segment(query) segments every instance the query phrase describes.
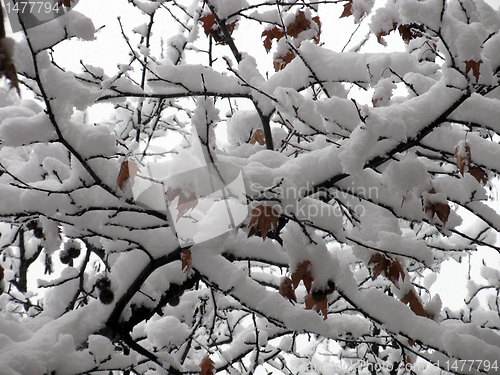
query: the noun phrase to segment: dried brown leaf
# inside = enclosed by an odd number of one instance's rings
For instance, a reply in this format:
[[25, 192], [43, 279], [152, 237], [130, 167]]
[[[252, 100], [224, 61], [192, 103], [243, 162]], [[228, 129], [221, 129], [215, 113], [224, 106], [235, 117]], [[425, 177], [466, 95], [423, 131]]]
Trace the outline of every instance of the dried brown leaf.
[[466, 73], [467, 75], [471, 69], [473, 73], [473, 74], [476, 79], [476, 83], [478, 82], [480, 73], [480, 66], [482, 62], [482, 60], [474, 61], [476, 60], [467, 60], [466, 62], [465, 60], [466, 68]]
[[276, 72], [281, 70], [287, 66], [295, 57], [296, 56], [294, 52], [295, 51], [289, 50], [288, 51], [285, 55], [279, 56], [274, 60], [274, 67]]
[[265, 38], [263, 43], [267, 53], [271, 50], [273, 38], [279, 41], [285, 34], [282, 29], [281, 29], [277, 27], [273, 27], [275, 28], [265, 30], [263, 31], [261, 36], [263, 37], [267, 37]]
[[286, 277], [280, 284], [279, 293], [284, 297], [294, 301], [295, 302], [297, 302], [297, 300], [293, 286], [292, 280], [290, 278]]
[[320, 42], [321, 30], [321, 22], [319, 16], [316, 16], [311, 19], [318, 25], [318, 31], [314, 38], [313, 38], [316, 44], [317, 44]]
[[197, 196], [191, 192], [186, 192], [180, 188], [171, 189], [173, 188], [168, 188], [165, 194], [166, 194], [169, 204], [173, 202], [176, 197], [180, 197], [177, 203], [177, 213], [176, 222], [189, 211], [193, 209], [197, 206], [198, 202]]
[[292, 281], [294, 289], [297, 288], [301, 280], [302, 280], [307, 291], [309, 293], [311, 290], [313, 279], [310, 270], [311, 265], [310, 261], [306, 260], [297, 265], [296, 270], [292, 274]]
[[405, 304], [409, 305], [410, 309], [417, 315], [425, 317], [427, 317], [427, 313], [424, 308], [420, 299], [413, 289], [412, 288], [401, 300], [401, 302]]
[[472, 175], [478, 182], [484, 185], [485, 184], [488, 182], [488, 178], [486, 173], [479, 167], [474, 165], [471, 165], [468, 170], [468, 173]]
[[385, 274], [388, 279], [392, 281], [394, 285], [398, 286], [400, 277], [404, 282], [405, 278], [405, 273], [398, 259], [394, 259], [390, 264]]
[[201, 373], [200, 371], [199, 375], [212, 375], [214, 372], [215, 367], [213, 361], [208, 357], [210, 356], [206, 356], [199, 365], [201, 369]]
[[265, 145], [265, 135], [263, 129], [261, 129], [259, 128], [254, 131], [249, 142], [250, 144], [254, 144], [258, 143], [260, 145]]
[[15, 89], [20, 97], [20, 92], [17, 74], [14, 64], [11, 58], [11, 52], [6, 45], [8, 39], [2, 38], [0, 41], [0, 77], [6, 77], [10, 82], [10, 87]]
[[350, 1], [344, 4], [344, 8], [343, 12], [339, 18], [347, 17], [352, 15], [352, 0], [350, 0]]
[[410, 24], [403, 24], [399, 25], [398, 29], [401, 36], [405, 43], [409, 43], [411, 40], [421, 36], [425, 30], [423, 24], [412, 23]]
[[296, 16], [295, 20], [290, 24], [287, 26], [286, 30], [286, 34], [292, 37], [297, 37], [300, 33], [309, 29], [310, 27], [310, 22], [306, 17], [304, 12], [303, 11], [299, 11]]
[[434, 204], [434, 210], [436, 214], [443, 224], [444, 226], [448, 220], [449, 215], [451, 210], [449, 205], [442, 203], [438, 202]]
[[214, 17], [213, 14], [209, 13], [207, 13], [198, 19], [198, 21], [202, 22], [204, 30], [204, 31], [207, 36], [210, 35], [211, 30], [213, 26], [216, 22]]
[[136, 174], [140, 171], [136, 164], [127, 160], [122, 163], [117, 179], [115, 191], [119, 188], [124, 192], [126, 181], [130, 180], [131, 185], [133, 185]]
[[463, 177], [464, 175], [466, 166], [468, 167], [470, 166], [471, 158], [471, 151], [469, 145], [465, 144], [465, 152], [462, 152], [462, 151], [458, 145], [455, 149], [454, 157], [457, 159], [457, 166], [459, 169]]
[[304, 301], [305, 301], [305, 305], [307, 310], [309, 310], [314, 309], [317, 313], [321, 312], [323, 315], [325, 321], [327, 318], [327, 314], [328, 302], [327, 298], [325, 298], [320, 301], [315, 300], [311, 294], [307, 294]]
[[278, 225], [279, 217], [278, 213], [275, 209], [270, 206], [262, 205], [257, 207], [252, 210], [251, 218], [250, 222], [248, 226], [250, 229], [248, 236], [249, 237], [256, 234], [257, 232], [261, 232], [261, 237], [265, 240], [269, 231], [273, 229], [276, 230]]
[[192, 255], [190, 250], [188, 249], [183, 249], [181, 252], [181, 259], [182, 269], [186, 274], [187, 275], [190, 271], [192, 267]]
[[373, 270], [372, 280], [374, 280], [383, 272], [387, 269], [389, 260], [382, 254], [380, 253], [376, 253], [371, 257], [369, 262], [368, 265], [375, 264], [375, 266]]

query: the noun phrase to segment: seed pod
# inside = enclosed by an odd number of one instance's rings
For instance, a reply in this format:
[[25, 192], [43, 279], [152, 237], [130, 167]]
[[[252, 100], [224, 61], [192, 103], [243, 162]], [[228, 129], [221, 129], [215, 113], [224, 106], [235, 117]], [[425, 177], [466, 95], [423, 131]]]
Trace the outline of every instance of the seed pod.
[[103, 289], [105, 290], [101, 290], [99, 294], [99, 299], [103, 304], [108, 305], [112, 303], [114, 299], [114, 293], [109, 289]]
[[59, 256], [61, 263], [66, 264], [70, 266], [72, 266], [72, 263], [73, 259], [66, 250], [61, 250]]
[[102, 291], [107, 290], [109, 290], [111, 286], [111, 282], [109, 278], [106, 276], [102, 276], [97, 279], [95, 284], [96, 288]]

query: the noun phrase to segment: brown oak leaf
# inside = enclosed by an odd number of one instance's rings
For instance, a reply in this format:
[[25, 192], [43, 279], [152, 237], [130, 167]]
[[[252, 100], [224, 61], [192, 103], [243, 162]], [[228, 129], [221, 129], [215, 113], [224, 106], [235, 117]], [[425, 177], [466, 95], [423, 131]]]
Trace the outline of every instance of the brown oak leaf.
[[478, 82], [480, 73], [480, 66], [482, 62], [482, 60], [474, 61], [476, 60], [467, 60], [465, 61], [466, 67], [466, 73], [467, 75], [471, 69], [473, 73], [473, 74], [476, 79], [476, 83]]
[[206, 356], [202, 361], [199, 366], [200, 366], [201, 370], [199, 374], [200, 375], [213, 375], [215, 368], [213, 361], [208, 357], [210, 356]]
[[296, 270], [292, 274], [292, 278], [291, 278], [294, 289], [297, 288], [301, 280], [302, 280], [306, 289], [309, 294], [312, 286], [313, 278], [310, 271], [311, 264], [310, 261], [306, 260], [298, 264]]
[[278, 212], [270, 206], [266, 205], [260, 205], [252, 210], [250, 222], [248, 226], [250, 230], [247, 237], [257, 234], [255, 233], [260, 232], [262, 239], [265, 240], [269, 231], [273, 229], [276, 230], [277, 226], [278, 226], [279, 216]]
[[293, 286], [292, 280], [290, 278], [286, 277], [287, 278], [284, 278], [280, 285], [279, 292], [279, 294], [286, 298], [295, 301], [293, 302], [297, 302], [297, 300]]
[[134, 184], [134, 180], [136, 175], [140, 170], [134, 162], [126, 160], [122, 163], [117, 179], [115, 191], [119, 188], [123, 191], [125, 191], [125, 183], [129, 180], [132, 186]]

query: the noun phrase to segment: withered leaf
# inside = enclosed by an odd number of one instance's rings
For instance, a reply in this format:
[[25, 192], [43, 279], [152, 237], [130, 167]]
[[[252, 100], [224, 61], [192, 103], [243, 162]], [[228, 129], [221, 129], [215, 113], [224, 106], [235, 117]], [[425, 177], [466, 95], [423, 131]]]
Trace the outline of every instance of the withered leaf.
[[295, 302], [297, 302], [297, 300], [293, 286], [292, 280], [290, 278], [286, 277], [280, 284], [279, 293], [281, 295], [284, 297], [294, 301]]
[[375, 253], [370, 259], [368, 265], [375, 264], [375, 266], [373, 270], [372, 280], [374, 280], [383, 272], [388, 268], [388, 263], [389, 261], [383, 254], [379, 253]]
[[457, 146], [455, 149], [454, 157], [457, 159], [457, 166], [459, 169], [462, 176], [464, 176], [465, 170], [465, 166], [469, 167], [470, 166], [471, 158], [471, 152], [470, 147], [467, 143], [465, 146], [465, 150], [461, 150], [461, 147]]
[[344, 4], [344, 8], [343, 12], [339, 18], [347, 17], [352, 15], [352, 0], [350, 0], [350, 1]]
[[249, 142], [250, 144], [254, 144], [258, 143], [260, 145], [265, 145], [265, 135], [263, 129], [256, 129], [253, 133]]
[[425, 317], [427, 317], [427, 313], [423, 306], [421, 301], [420, 299], [413, 289], [412, 289], [405, 295], [401, 301], [403, 303], [409, 305], [410, 309], [417, 315]]
[[263, 37], [267, 37], [265, 38], [263, 43], [267, 53], [271, 50], [272, 44], [272, 40], [275, 39], [279, 41], [285, 34], [280, 28], [276, 27], [273, 27], [275, 28], [265, 30], [263, 31], [261, 36]]
[[195, 208], [198, 203], [197, 195], [191, 192], [186, 192], [180, 188], [171, 189], [173, 188], [168, 188], [166, 194], [169, 204], [173, 202], [177, 196], [179, 199], [177, 205], [177, 213], [176, 222], [189, 211]]
[[322, 313], [324, 318], [322, 319], [326, 320], [327, 318], [328, 299], [326, 298], [323, 299], [319, 301], [315, 300], [311, 294], [307, 294], [304, 301], [305, 301], [305, 305], [307, 310], [309, 310], [314, 309], [317, 313], [321, 312]]
[[380, 253], [375, 253], [370, 259], [368, 265], [375, 264], [373, 271], [372, 280], [374, 280], [383, 272], [385, 277], [389, 279], [394, 285], [398, 286], [400, 277], [404, 282], [405, 278], [405, 273], [398, 259], [392, 260], [389, 259]]
[[290, 48], [287, 53], [285, 55], [279, 56], [274, 60], [274, 67], [276, 72], [281, 70], [287, 66], [295, 57], [296, 56], [294, 52]]
[[295, 290], [297, 288], [301, 280], [302, 280], [307, 291], [309, 293], [311, 290], [313, 279], [310, 270], [311, 265], [310, 261], [306, 260], [298, 264], [296, 270], [292, 274], [292, 283]]
[[380, 31], [377, 35], [376, 34], [378, 43], [379, 43], [385, 46], [386, 44], [386, 43], [383, 38], [383, 37], [388, 35], [397, 28], [397, 23], [394, 22], [392, 28], [386, 31], [384, 30]]
[[13, 62], [11, 58], [11, 53], [6, 46], [4, 41], [8, 39], [2, 38], [0, 41], [0, 77], [6, 77], [10, 82], [10, 87], [15, 89], [20, 97], [20, 91], [18, 82], [17, 73]]
[[255, 234], [260, 231], [261, 237], [265, 240], [269, 231], [273, 229], [276, 230], [277, 226], [278, 226], [279, 216], [275, 209], [270, 206], [266, 205], [260, 205], [252, 210], [250, 222], [248, 226], [250, 229], [248, 236], [249, 237]]
[[468, 173], [472, 175], [478, 182], [484, 185], [485, 184], [488, 182], [488, 178], [486, 173], [479, 167], [474, 165], [471, 165], [468, 169]]
[[60, 0], [57, 5], [60, 6], [64, 5], [64, 6], [69, 8], [71, 6], [70, 1], [71, 0]]
[[190, 250], [188, 249], [183, 249], [181, 252], [181, 258], [182, 270], [187, 274], [185, 275], [189, 274], [190, 271], [192, 266], [192, 255]]
[[[422, 202], [424, 205], [424, 209], [427, 215], [432, 219], [436, 215], [441, 221], [445, 226], [448, 219], [449, 215], [451, 211], [449, 204], [437, 201], [425, 201], [422, 197]], [[432, 195], [437, 193], [432, 188], [429, 193]]]
[[474, 61], [476, 60], [467, 60], [465, 61], [466, 67], [466, 73], [467, 75], [471, 69], [473, 73], [473, 74], [476, 79], [476, 83], [478, 82], [480, 73], [480, 66], [482, 62], [482, 60]]
[[295, 20], [290, 24], [287, 26], [286, 30], [286, 34], [292, 37], [296, 37], [302, 32], [309, 29], [310, 27], [310, 22], [306, 17], [304, 12], [303, 11], [299, 11], [296, 16]]
[[[220, 27], [216, 22], [214, 15], [211, 13], [207, 13], [197, 20], [203, 24], [204, 31], [207, 36], [211, 35], [217, 43], [225, 44], [225, 38], [223, 33]], [[237, 23], [237, 19], [231, 23], [224, 25], [231, 35], [234, 30]]]
[[198, 19], [198, 21], [202, 22], [204, 30], [204, 31], [207, 36], [210, 35], [210, 32], [213, 26], [216, 22], [214, 17], [213, 14], [209, 13], [207, 13]]
[[210, 356], [206, 356], [199, 365], [201, 369], [201, 373], [200, 371], [199, 375], [213, 375], [215, 367], [213, 361], [208, 357]]
[[133, 185], [136, 174], [140, 171], [136, 164], [127, 160], [122, 163], [117, 179], [115, 191], [119, 188], [123, 191], [125, 191], [125, 185], [126, 181], [130, 180], [131, 185]]
[[409, 43], [412, 39], [414, 39], [423, 35], [424, 29], [425, 31], [424, 25], [415, 23], [410, 23], [412, 24], [403, 24], [399, 25], [398, 29], [401, 36], [405, 43]]
[[313, 38], [316, 44], [318, 44], [320, 42], [321, 30], [321, 22], [319, 16], [316, 16], [312, 18], [313, 21], [317, 23], [318, 27], [318, 31], [314, 38]]
[[399, 281], [400, 277], [404, 282], [405, 278], [405, 273], [398, 259], [394, 259], [390, 264], [386, 272], [386, 277], [394, 283], [394, 285], [398, 286]]

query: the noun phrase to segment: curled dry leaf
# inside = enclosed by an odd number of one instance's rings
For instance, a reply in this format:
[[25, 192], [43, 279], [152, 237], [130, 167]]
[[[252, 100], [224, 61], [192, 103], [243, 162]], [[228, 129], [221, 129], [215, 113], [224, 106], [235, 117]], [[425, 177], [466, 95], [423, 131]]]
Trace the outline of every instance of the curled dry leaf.
[[265, 145], [265, 135], [263, 129], [261, 129], [259, 128], [254, 131], [249, 142], [250, 144], [254, 144], [258, 143], [260, 145]]
[[471, 162], [471, 152], [469, 144], [460, 142], [459, 145], [456, 146], [454, 156], [457, 160], [457, 166], [459, 169], [463, 177], [464, 175], [466, 166], [469, 167]]
[[350, 16], [353, 14], [352, 11], [352, 0], [351, 0], [344, 4], [344, 8], [343, 12], [339, 18], [342, 18]]
[[429, 193], [429, 197], [426, 199], [422, 198], [422, 202], [424, 206], [424, 210], [431, 220], [436, 215], [445, 226], [452, 208], [446, 203], [438, 201], [440, 200], [428, 199], [436, 194], [435, 189], [431, 189]]
[[468, 169], [468, 173], [472, 175], [478, 182], [484, 185], [488, 182], [488, 178], [486, 173], [479, 167], [474, 165], [471, 165]]
[[297, 288], [301, 280], [302, 280], [306, 289], [309, 294], [312, 286], [313, 278], [310, 271], [311, 265], [310, 261], [307, 260], [298, 264], [296, 270], [292, 274], [292, 281], [294, 289]]
[[425, 317], [428, 317], [428, 315], [422, 304], [422, 303], [419, 297], [412, 288], [405, 296], [401, 301], [403, 303], [409, 305], [410, 309], [417, 315]]
[[197, 196], [191, 192], [187, 192], [180, 188], [176, 188], [174, 189], [168, 188], [165, 194], [167, 198], [169, 204], [173, 202], [176, 197], [180, 197], [177, 203], [177, 213], [176, 222], [189, 211], [193, 209], [197, 206], [198, 202]]
[[323, 315], [325, 321], [327, 318], [328, 299], [326, 297], [323, 299], [319, 301], [313, 298], [312, 294], [307, 294], [305, 298], [305, 305], [307, 310], [309, 310], [314, 309], [317, 313], [321, 312]]
[[202, 361], [199, 366], [200, 366], [201, 370], [199, 374], [200, 375], [212, 375], [214, 372], [215, 367], [213, 362], [208, 355]]
[[[412, 39], [414, 39], [423, 35], [425, 29], [423, 25], [415, 23], [410, 23], [412, 24], [403, 24], [399, 25], [398, 30], [401, 36], [405, 43], [409, 43]], [[396, 23], [394, 29], [397, 26]]]
[[[198, 19], [203, 25], [204, 31], [207, 36], [211, 35], [217, 43], [224, 44], [226, 43], [224, 35], [220, 27], [216, 22], [214, 15], [211, 13], [207, 13]], [[234, 30], [237, 23], [237, 19], [233, 22], [225, 25], [225, 26], [231, 35]]]
[[18, 81], [17, 74], [14, 64], [12, 60], [11, 52], [11, 48], [9, 44], [12, 40], [8, 38], [2, 37], [0, 40], [0, 77], [6, 77], [10, 82], [10, 87], [15, 88], [19, 96], [20, 92]]
[[186, 274], [186, 275], [190, 272], [192, 265], [192, 258], [191, 251], [188, 249], [183, 249], [181, 252], [181, 259], [182, 269]]
[[294, 301], [295, 302], [297, 302], [297, 300], [294, 289], [292, 281], [290, 278], [286, 277], [287, 278], [284, 278], [280, 285], [279, 291], [280, 295], [284, 297]]
[[275, 58], [273, 63], [276, 72], [281, 70], [285, 68], [295, 57], [296, 56], [294, 52], [290, 48], [285, 55], [282, 55]]
[[389, 279], [393, 284], [399, 287], [399, 279], [405, 280], [405, 273], [398, 259], [392, 260], [389, 259], [380, 253], [375, 253], [370, 259], [368, 265], [375, 264], [373, 271], [372, 280], [374, 280], [383, 272], [385, 277]]
[[136, 175], [140, 170], [136, 164], [127, 160], [122, 163], [117, 179], [115, 191], [119, 188], [123, 191], [125, 191], [125, 184], [129, 179], [132, 186]]
[[273, 229], [276, 230], [278, 223], [279, 219], [279, 215], [273, 207], [265, 205], [262, 205], [252, 209], [251, 220], [248, 226], [250, 229], [248, 236], [249, 237], [256, 234], [259, 231], [264, 241], [265, 240], [268, 232]]
[[466, 68], [466, 73], [467, 75], [471, 69], [473, 73], [473, 74], [476, 79], [476, 83], [478, 82], [480, 73], [480, 66], [482, 62], [482, 60], [474, 61], [476, 60], [467, 60], [466, 62], [465, 60]]

